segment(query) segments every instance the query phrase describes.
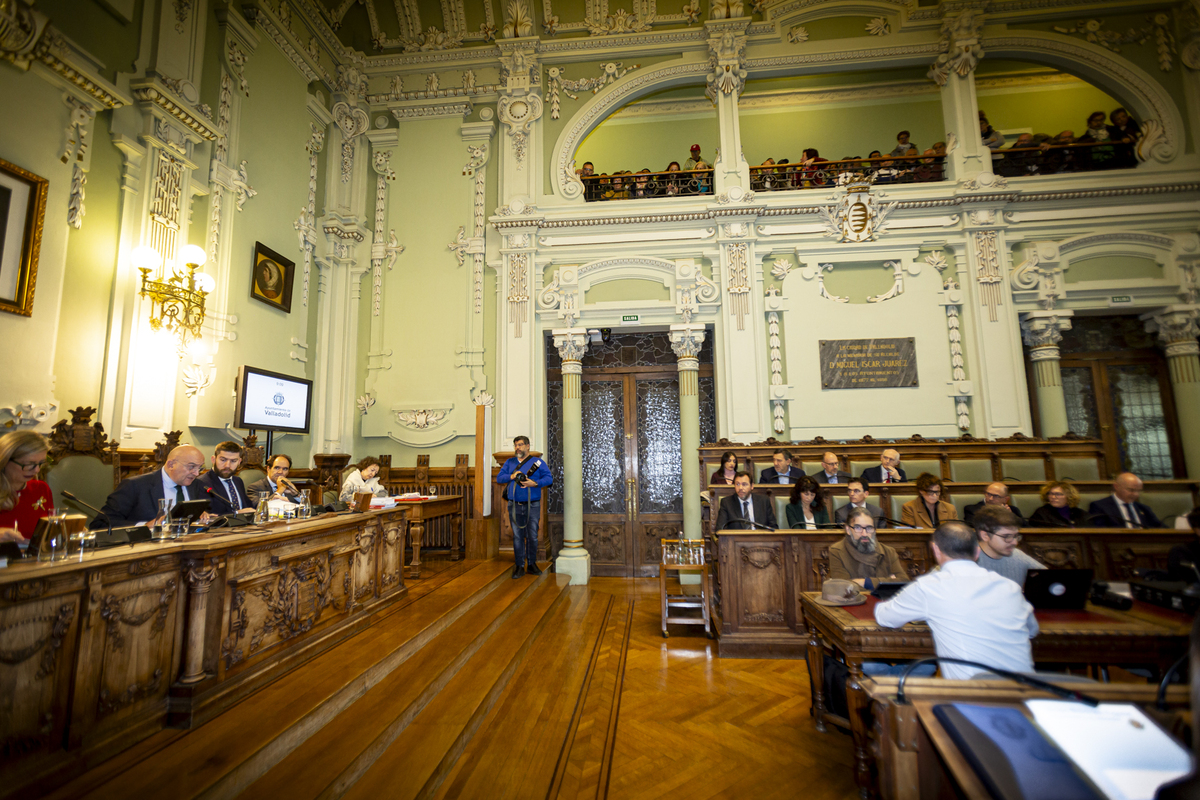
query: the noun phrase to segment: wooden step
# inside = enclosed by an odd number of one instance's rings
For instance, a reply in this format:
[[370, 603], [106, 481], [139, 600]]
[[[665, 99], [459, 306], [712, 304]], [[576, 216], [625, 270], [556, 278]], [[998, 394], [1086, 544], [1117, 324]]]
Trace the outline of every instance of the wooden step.
[[[512, 678], [545, 631], [578, 630], [583, 616], [588, 612], [586, 595], [570, 591], [567, 576], [547, 576], [552, 578], [504, 624], [422, 712], [344, 793], [328, 792], [322, 798], [343, 796], [351, 800], [409, 800], [432, 797]], [[547, 670], [543, 676], [550, 688], [558, 684], [558, 674]], [[491, 797], [490, 787], [477, 797]]]
[[413, 603], [404, 613], [394, 614], [292, 671], [208, 723], [168, 744], [148, 763], [115, 776], [101, 785], [87, 780], [90, 772], [69, 784], [82, 789], [65, 797], [112, 798], [166, 798], [180, 800], [204, 796], [232, 796], [259, 777], [465, 614], [495, 588], [509, 581], [510, 565], [495, 561], [483, 562]]
[[578, 608], [569, 623], [545, 628], [524, 663], [436, 796], [440, 798], [516, 798], [539, 797], [578, 796], [604, 797], [598, 791], [606, 753], [610, 756], [633, 602], [614, 603], [611, 595], [592, 592], [586, 586], [571, 589]]
[[350, 783], [383, 752], [497, 630], [503, 630], [503, 625], [540, 584], [553, 579], [543, 578], [539, 580], [506, 580], [489, 594], [470, 614], [462, 617], [376, 685], [247, 788], [242, 796], [249, 798], [286, 797], [294, 799], [316, 797]]

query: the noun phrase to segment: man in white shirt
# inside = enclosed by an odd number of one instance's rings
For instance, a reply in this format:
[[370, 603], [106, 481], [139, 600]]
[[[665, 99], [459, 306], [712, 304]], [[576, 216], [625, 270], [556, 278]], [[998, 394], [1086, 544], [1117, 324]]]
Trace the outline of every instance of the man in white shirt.
[[[968, 660], [1015, 672], [1030, 672], [1034, 670], [1030, 641], [1039, 631], [1032, 607], [1023, 597], [1022, 588], [1012, 581], [977, 565], [979, 550], [975, 532], [959, 520], [942, 522], [933, 535], [932, 549], [940, 570], [922, 576], [875, 610], [875, 620], [884, 627], [897, 628], [910, 622], [925, 621], [932, 630], [937, 655]], [[940, 666], [944, 677], [959, 680], [970, 679], [983, 670], [975, 667], [946, 663]]]

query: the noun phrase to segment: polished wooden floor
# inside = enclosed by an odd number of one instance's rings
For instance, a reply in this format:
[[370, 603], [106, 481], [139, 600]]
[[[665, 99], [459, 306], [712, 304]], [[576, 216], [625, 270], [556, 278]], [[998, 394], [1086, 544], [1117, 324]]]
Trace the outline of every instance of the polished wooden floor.
[[794, 660], [719, 659], [716, 642], [706, 639], [700, 627], [671, 627], [669, 639], [661, 637], [658, 579], [595, 578], [588, 589], [633, 599], [633, 621], [623, 684], [608, 797], [613, 799], [675, 797], [696, 800], [703, 798], [856, 798], [850, 737], [834, 730], [824, 734], [816, 732], [809, 714], [809, 693], [806, 662]]
[[51, 796], [66, 798], [275, 798], [457, 798], [573, 800], [611, 798], [855, 798], [850, 739], [836, 730], [820, 735], [812, 725], [805, 661], [718, 659], [716, 643], [695, 627], [672, 627], [670, 639], [660, 635], [658, 579], [601, 578], [584, 587], [570, 587], [562, 575], [510, 580], [509, 565], [496, 562], [449, 562], [434, 556], [406, 598], [381, 612], [370, 628], [309, 661], [194, 731], [166, 730], [61, 785]]

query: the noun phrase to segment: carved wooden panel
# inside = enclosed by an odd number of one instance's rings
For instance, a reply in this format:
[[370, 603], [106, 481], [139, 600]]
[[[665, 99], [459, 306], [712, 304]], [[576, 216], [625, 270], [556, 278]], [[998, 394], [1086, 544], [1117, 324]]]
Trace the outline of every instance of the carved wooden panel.
[[813, 550], [811, 574], [814, 583], [810, 585], [819, 588], [829, 576], [829, 546], [825, 545], [814, 545]]
[[594, 562], [624, 564], [625, 560], [624, 524], [600, 523], [585, 523], [584, 528], [584, 543]]
[[910, 579], [914, 579], [928, 571], [929, 564], [927, 547], [923, 544], [898, 545], [893, 545], [897, 551], [897, 555], [904, 566]]
[[1109, 567], [1107, 576], [1109, 580], [1124, 581], [1137, 577], [1134, 571], [1151, 569], [1166, 571], [1168, 566], [1168, 554], [1171, 546], [1157, 543], [1137, 544], [1113, 542], [1107, 549]]
[[[0, 691], [5, 699], [0, 705], [0, 767], [61, 749], [65, 729], [78, 620], [78, 593], [41, 598], [0, 609]], [[35, 587], [26, 583], [13, 585], [31, 592]]]
[[403, 566], [405, 546], [405, 522], [390, 521], [385, 525], [381, 541], [381, 548], [379, 570], [379, 578], [380, 594], [389, 593], [404, 586], [403, 575]]
[[740, 628], [752, 627], [787, 628], [785, 608], [785, 573], [782, 542], [738, 542], [735, 552], [733, 568], [737, 570], [741, 604], [738, 622]]
[[1066, 568], [1077, 569], [1089, 566], [1083, 546], [1077, 542], [1038, 541], [1029, 543], [1025, 549], [1030, 556], [1050, 568]]

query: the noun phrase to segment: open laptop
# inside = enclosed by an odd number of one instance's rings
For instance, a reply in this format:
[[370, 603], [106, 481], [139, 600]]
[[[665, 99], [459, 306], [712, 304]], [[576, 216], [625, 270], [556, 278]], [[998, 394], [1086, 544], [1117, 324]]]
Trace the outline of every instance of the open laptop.
[[1029, 569], [1026, 574], [1024, 585], [1024, 596], [1035, 609], [1082, 610], [1085, 606], [1089, 595], [1094, 573], [1093, 569]]

